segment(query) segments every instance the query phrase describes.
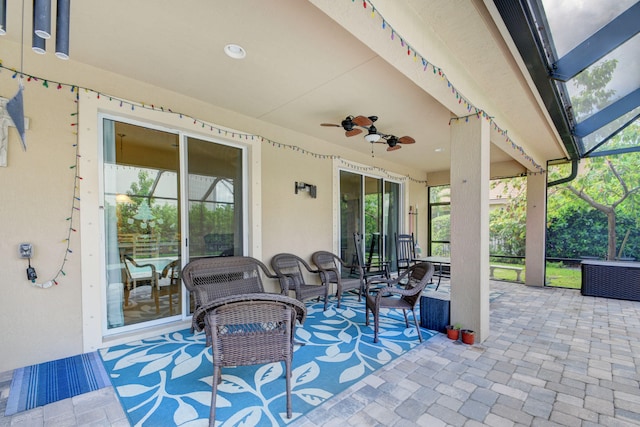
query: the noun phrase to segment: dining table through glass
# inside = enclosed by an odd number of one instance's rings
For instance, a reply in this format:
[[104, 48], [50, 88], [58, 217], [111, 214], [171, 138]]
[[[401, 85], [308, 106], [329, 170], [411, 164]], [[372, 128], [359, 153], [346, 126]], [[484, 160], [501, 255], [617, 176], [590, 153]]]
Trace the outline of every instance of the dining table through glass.
[[438, 277], [438, 282], [436, 286], [435, 290], [438, 290], [441, 282], [442, 277], [450, 278], [450, 267], [451, 261], [450, 257], [436, 256], [428, 256], [426, 257], [414, 258], [414, 262], [428, 262], [433, 263], [436, 268], [434, 275]]

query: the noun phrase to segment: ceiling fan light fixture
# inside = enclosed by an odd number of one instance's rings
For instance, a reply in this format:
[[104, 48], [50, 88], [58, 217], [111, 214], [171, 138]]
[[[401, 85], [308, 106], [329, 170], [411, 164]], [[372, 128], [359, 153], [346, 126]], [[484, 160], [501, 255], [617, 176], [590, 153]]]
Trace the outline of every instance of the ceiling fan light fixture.
[[365, 137], [364, 136], [365, 140], [371, 143], [374, 143], [380, 140], [380, 135], [376, 133], [368, 133]]

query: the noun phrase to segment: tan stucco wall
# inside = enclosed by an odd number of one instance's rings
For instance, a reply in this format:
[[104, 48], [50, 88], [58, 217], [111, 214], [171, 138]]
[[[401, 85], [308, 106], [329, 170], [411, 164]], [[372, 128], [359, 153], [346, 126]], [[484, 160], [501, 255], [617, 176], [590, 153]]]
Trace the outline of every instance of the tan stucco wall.
[[[0, 169], [0, 222], [2, 229], [0, 257], [3, 261], [3, 296], [0, 301], [0, 372], [18, 367], [80, 353], [104, 344], [101, 335], [102, 302], [100, 261], [101, 230], [98, 200], [97, 134], [95, 128], [96, 117], [76, 116], [75, 94], [66, 86], [59, 90], [52, 82], [47, 89], [40, 81], [25, 82], [24, 105], [31, 124], [27, 134], [28, 151], [23, 153], [14, 128], [10, 128], [8, 166]], [[254, 147], [249, 158], [257, 175], [251, 177], [252, 206], [249, 227], [250, 252], [267, 263], [275, 253], [288, 251], [308, 258], [313, 251], [320, 249], [335, 249], [335, 173], [337, 161], [266, 143], [252, 142]], [[263, 136], [279, 143], [293, 145], [318, 154], [337, 156], [343, 159], [422, 179], [425, 174], [396, 165], [382, 155], [375, 158], [299, 134], [137, 81], [69, 61], [60, 61], [52, 55], [39, 56], [25, 50], [24, 72], [53, 81], [90, 88], [79, 92], [81, 110], [100, 92], [102, 103], [111, 96], [168, 108], [216, 125]], [[69, 167], [75, 163], [76, 128], [81, 130], [79, 142], [82, 153], [87, 153], [80, 159], [81, 193], [86, 209], [75, 212], [70, 254], [65, 252], [74, 187], [75, 170]], [[65, 275], [59, 277], [59, 285], [46, 289], [33, 287], [26, 277], [27, 261], [18, 257], [18, 245], [22, 242], [32, 242], [35, 252], [32, 262], [42, 283], [55, 276], [66, 255]], [[418, 206], [421, 213], [419, 232], [426, 244], [426, 187], [407, 180], [407, 205]], [[20, 62], [18, 46], [5, 40], [0, 45], [0, 58], [5, 66], [17, 67]], [[11, 98], [19, 86], [9, 70], [1, 70], [0, 75], [0, 97]], [[318, 186], [318, 196], [314, 200], [306, 193], [294, 194], [294, 181], [303, 181]], [[133, 114], [111, 102], [115, 110], [124, 115]], [[131, 334], [120, 339], [127, 340], [139, 335]]]

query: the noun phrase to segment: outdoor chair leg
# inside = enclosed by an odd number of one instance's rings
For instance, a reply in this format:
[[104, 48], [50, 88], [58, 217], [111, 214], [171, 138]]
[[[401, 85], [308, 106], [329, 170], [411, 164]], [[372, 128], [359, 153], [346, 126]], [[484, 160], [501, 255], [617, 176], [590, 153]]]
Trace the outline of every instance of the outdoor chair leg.
[[403, 312], [405, 320], [405, 324], [408, 329], [409, 327], [409, 323], [408, 319], [407, 312], [406, 310], [403, 310]]
[[416, 328], [419, 337], [419, 341], [421, 342], [423, 341], [420, 328], [418, 322], [416, 314], [414, 310], [412, 310], [413, 315]]
[[210, 410], [209, 425], [211, 427], [215, 426], [216, 402], [218, 383], [221, 376], [221, 370], [219, 366], [214, 365], [212, 381], [212, 393]]
[[286, 384], [287, 402], [286, 400], [287, 408], [287, 418], [292, 418], [292, 410], [291, 387], [291, 358], [289, 358], [285, 361], [286, 369]]
[[379, 321], [379, 309], [376, 311], [374, 311], [374, 343], [378, 343], [378, 339]]

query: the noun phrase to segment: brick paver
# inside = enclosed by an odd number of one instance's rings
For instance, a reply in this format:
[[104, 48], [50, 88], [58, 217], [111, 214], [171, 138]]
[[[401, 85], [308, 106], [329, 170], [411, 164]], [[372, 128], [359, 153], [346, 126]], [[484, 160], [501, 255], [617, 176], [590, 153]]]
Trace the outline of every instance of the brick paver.
[[[504, 293], [491, 303], [491, 334], [485, 341], [472, 347], [450, 341], [442, 334], [437, 335], [289, 425], [310, 427], [323, 426], [497, 426], [640, 426], [640, 302], [625, 301], [582, 296], [578, 290], [535, 288], [509, 282], [491, 282], [492, 290]], [[62, 425], [101, 425], [124, 426], [128, 424], [112, 388], [105, 388], [87, 395], [77, 397], [9, 417], [0, 417], [0, 427], [27, 425], [51, 426]], [[11, 374], [0, 372], [0, 408], [4, 413]]]

